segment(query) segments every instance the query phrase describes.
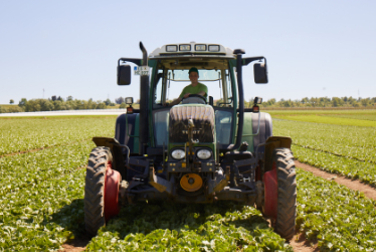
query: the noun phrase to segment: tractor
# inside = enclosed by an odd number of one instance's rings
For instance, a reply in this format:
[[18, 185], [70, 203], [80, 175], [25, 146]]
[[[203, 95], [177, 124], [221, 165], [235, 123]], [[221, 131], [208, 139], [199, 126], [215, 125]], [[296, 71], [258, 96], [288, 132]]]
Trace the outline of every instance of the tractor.
[[[235, 201], [258, 208], [269, 221], [275, 231], [288, 241], [295, 234], [296, 204], [296, 178], [294, 158], [290, 149], [292, 140], [288, 137], [272, 136], [272, 120], [270, 114], [259, 111], [262, 98], [257, 97], [245, 108], [242, 74], [242, 69], [247, 66], [252, 69], [255, 84], [264, 84], [268, 82], [266, 57], [243, 57], [245, 51], [241, 49], [232, 50], [219, 44], [201, 43], [197, 42], [168, 44], [156, 49], [149, 55], [141, 41], [142, 58], [119, 58], [117, 68], [117, 85], [131, 85], [132, 75], [140, 75], [140, 93], [139, 108], [133, 108], [133, 97], [126, 97], [127, 112], [118, 116], [116, 121], [114, 138], [102, 137], [93, 137], [96, 146], [90, 154], [86, 174], [84, 205], [86, 232], [93, 235], [112, 218], [118, 214], [121, 207], [143, 201], [152, 202], [169, 201], [179, 203], [211, 203], [222, 200]], [[178, 96], [189, 80], [188, 70], [194, 66], [198, 70], [200, 83], [205, 83], [208, 88], [208, 97], [192, 94], [173, 107], [169, 105], [170, 96]]]

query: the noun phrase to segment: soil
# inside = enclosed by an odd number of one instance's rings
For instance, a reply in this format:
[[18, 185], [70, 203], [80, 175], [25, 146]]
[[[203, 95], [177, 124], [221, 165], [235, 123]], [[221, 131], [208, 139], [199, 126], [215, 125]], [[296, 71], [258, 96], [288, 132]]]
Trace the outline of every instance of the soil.
[[[376, 200], [376, 189], [357, 180], [349, 179], [339, 175], [330, 173], [323, 171], [318, 168], [305, 164], [295, 160], [295, 166], [309, 172], [311, 172], [316, 176], [321, 177], [328, 180], [333, 180], [337, 183], [345, 186], [352, 190], [356, 190], [362, 192], [367, 197], [371, 199]], [[304, 234], [298, 233], [293, 238], [290, 242], [290, 244], [295, 252], [315, 252], [319, 250], [317, 243], [312, 244], [305, 238]], [[84, 251], [90, 239], [86, 237], [84, 238], [76, 239], [66, 243], [67, 244], [62, 245], [60, 252], [77, 252]]]
[[79, 252], [84, 251], [86, 247], [90, 240], [90, 238], [88, 237], [82, 237], [69, 241], [61, 246], [63, 248], [58, 251], [60, 252], [65, 252], [67, 251], [72, 252]]

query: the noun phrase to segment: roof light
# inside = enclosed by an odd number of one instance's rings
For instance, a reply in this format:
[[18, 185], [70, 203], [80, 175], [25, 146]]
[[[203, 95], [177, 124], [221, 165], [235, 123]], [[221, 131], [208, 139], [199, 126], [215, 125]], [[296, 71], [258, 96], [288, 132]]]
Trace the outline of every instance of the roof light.
[[208, 47], [208, 51], [213, 52], [219, 52], [220, 50], [220, 46], [218, 45], [209, 45]]
[[166, 51], [169, 52], [177, 52], [177, 45], [167, 45], [166, 47]]
[[205, 44], [196, 44], [195, 47], [195, 51], [206, 51], [207, 49]]
[[179, 45], [179, 50], [182, 51], [191, 51], [191, 45]]

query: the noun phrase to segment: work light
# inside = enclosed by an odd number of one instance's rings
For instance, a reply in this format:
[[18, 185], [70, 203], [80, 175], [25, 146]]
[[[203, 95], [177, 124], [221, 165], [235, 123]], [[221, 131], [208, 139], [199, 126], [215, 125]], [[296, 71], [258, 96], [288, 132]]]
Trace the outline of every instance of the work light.
[[207, 149], [202, 149], [197, 152], [197, 156], [199, 159], [203, 159], [205, 160], [210, 158], [211, 156], [211, 151], [210, 151]]
[[166, 47], [166, 51], [169, 52], [177, 52], [177, 45], [167, 45]]
[[182, 51], [191, 51], [191, 45], [179, 45], [179, 50]]
[[185, 156], [185, 151], [181, 149], [176, 149], [172, 151], [171, 156], [175, 159], [179, 160], [184, 158]]
[[220, 50], [220, 46], [218, 45], [209, 45], [208, 47], [208, 51], [213, 52], [219, 52]]
[[206, 51], [206, 45], [204, 44], [196, 44], [195, 47], [195, 51]]

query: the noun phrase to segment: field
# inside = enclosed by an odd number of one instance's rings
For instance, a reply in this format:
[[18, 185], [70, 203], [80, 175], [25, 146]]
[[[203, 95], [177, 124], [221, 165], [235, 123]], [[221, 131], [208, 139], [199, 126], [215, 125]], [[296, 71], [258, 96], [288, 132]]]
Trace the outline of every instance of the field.
[[[44, 251], [57, 250], [67, 241], [84, 237], [83, 206], [85, 167], [89, 153], [94, 146], [91, 140], [93, 136], [114, 136], [115, 117], [61, 117], [0, 119], [0, 225], [0, 251]], [[226, 202], [211, 205], [141, 204], [121, 209], [120, 215], [99, 231], [98, 235], [89, 242], [86, 249], [90, 251], [285, 251], [293, 251], [292, 247], [284, 242], [270, 227], [259, 211], [252, 207]], [[358, 179], [374, 186], [376, 185], [376, 111], [288, 111], [269, 111], [273, 118], [274, 135], [292, 136], [294, 156], [301, 161], [331, 172]], [[376, 251], [376, 213], [375, 209], [376, 203], [358, 192], [298, 169], [297, 173], [298, 193], [298, 207], [297, 230], [322, 251]]]

